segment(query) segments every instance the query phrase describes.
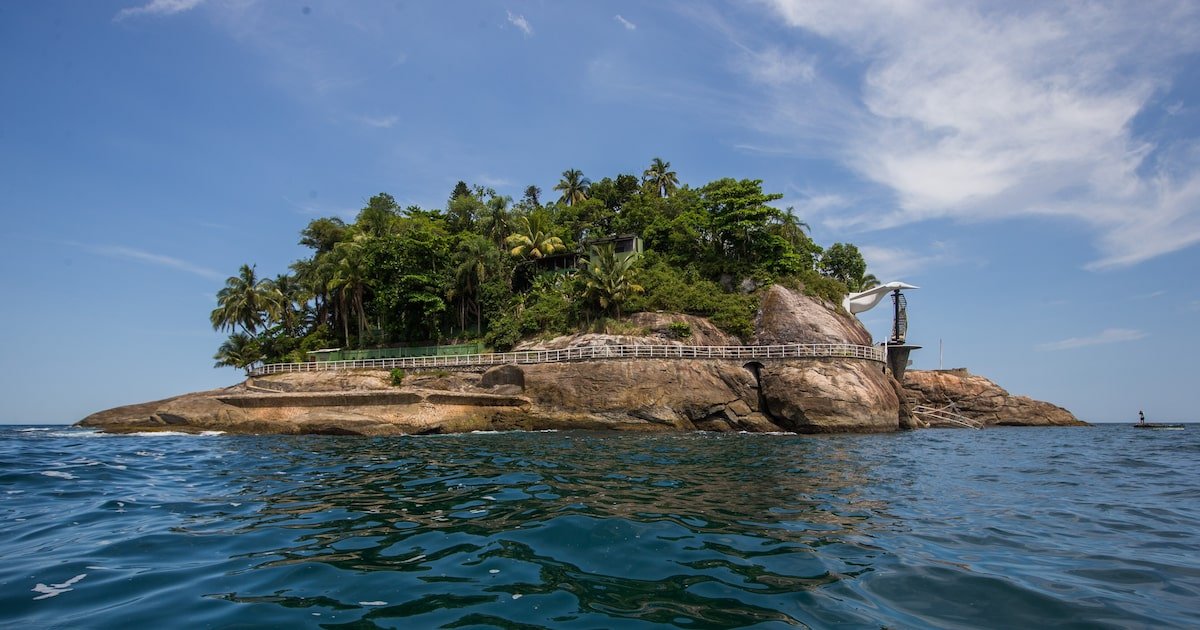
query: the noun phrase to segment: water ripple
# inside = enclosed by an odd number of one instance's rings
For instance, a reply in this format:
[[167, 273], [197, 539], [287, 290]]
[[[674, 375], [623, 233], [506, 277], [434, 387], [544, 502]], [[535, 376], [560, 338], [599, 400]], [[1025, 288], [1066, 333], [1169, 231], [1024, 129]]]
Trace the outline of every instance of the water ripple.
[[0, 617], [7, 625], [96, 627], [159, 624], [165, 611], [194, 625], [569, 628], [628, 626], [701, 627], [935, 626], [940, 627], [1196, 627], [1200, 580], [1199, 430], [1149, 437], [1121, 426], [1089, 429], [935, 431], [883, 436], [623, 435], [561, 432], [393, 438], [197, 436], [108, 436], [62, 429], [0, 431], [0, 518], [6, 534], [0, 542]]

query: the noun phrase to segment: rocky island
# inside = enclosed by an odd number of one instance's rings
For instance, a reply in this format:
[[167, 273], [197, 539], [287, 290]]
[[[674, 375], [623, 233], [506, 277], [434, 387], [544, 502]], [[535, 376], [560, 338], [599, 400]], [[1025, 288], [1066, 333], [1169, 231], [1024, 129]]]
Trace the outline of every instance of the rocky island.
[[[332, 370], [259, 376], [230, 387], [93, 413], [77, 424], [117, 432], [157, 430], [287, 434], [379, 435], [451, 433], [484, 430], [602, 429], [637, 431], [797, 432], [801, 433], [886, 432], [930, 426], [912, 413], [913, 406], [955, 404], [959, 412], [986, 425], [1084, 425], [1063, 408], [1011, 394], [986, 379], [960, 370], [905, 373], [903, 387], [876, 361], [858, 358], [830, 357], [755, 360], [635, 358], [498, 366], [481, 373], [436, 371], [408, 375], [401, 386], [392, 386], [388, 370]], [[751, 345], [843, 343], [871, 346], [871, 336], [858, 320], [828, 301], [777, 285], [766, 288], [755, 322]], [[576, 347], [682, 344], [705, 346], [735, 346], [743, 343], [704, 318], [688, 315], [642, 312], [625, 319], [640, 335], [581, 333], [521, 344], [517, 349], [558, 349]], [[673, 333], [681, 323], [691, 332], [685, 341]]]

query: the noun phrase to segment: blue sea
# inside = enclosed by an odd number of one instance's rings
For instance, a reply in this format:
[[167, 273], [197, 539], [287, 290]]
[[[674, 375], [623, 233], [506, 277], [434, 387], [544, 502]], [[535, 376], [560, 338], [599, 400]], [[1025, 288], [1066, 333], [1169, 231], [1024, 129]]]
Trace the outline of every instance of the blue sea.
[[922, 431], [888, 435], [817, 436], [722, 434], [631, 435], [578, 432], [510, 433], [394, 438], [197, 435], [108, 435], [63, 427], [0, 427], [0, 626], [47, 628], [224, 627], [428, 628], [855, 627], [867, 628], [1200, 627], [1200, 424], [1183, 431], [1144, 431], [1125, 426]]

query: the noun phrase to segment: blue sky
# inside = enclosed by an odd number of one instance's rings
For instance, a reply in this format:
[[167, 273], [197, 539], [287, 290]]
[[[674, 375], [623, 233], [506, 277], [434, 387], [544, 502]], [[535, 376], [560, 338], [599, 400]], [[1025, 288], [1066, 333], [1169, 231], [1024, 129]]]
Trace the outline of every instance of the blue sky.
[[[578, 168], [591, 178], [641, 172], [655, 155], [668, 160], [684, 182], [697, 186], [722, 176], [759, 178], [808, 222], [818, 243], [855, 242], [880, 280], [904, 280], [923, 287], [910, 295], [910, 340], [926, 347], [913, 356], [917, 368], [948, 367], [966, 366], [1014, 392], [1056, 402], [1090, 421], [1131, 421], [1140, 408], [1153, 420], [1198, 420], [1190, 390], [1200, 346], [1200, 37], [1200, 4], [1190, 2], [1032, 3], [763, 1], [759, 2], [275, 2], [248, 0], [17, 1], [0, 4], [0, 204], [6, 236], [0, 259], [9, 298], [0, 318], [6, 337], [0, 360], [0, 422], [72, 422], [98, 409], [235, 383], [239, 372], [210, 367], [221, 338], [206, 321], [223, 280], [246, 262], [273, 276], [302, 255], [297, 231], [318, 215], [351, 218], [372, 194], [388, 191], [404, 204], [440, 207], [459, 178], [517, 197], [528, 183], [550, 190], [564, 169]], [[879, 338], [890, 322], [874, 310], [863, 317]]]

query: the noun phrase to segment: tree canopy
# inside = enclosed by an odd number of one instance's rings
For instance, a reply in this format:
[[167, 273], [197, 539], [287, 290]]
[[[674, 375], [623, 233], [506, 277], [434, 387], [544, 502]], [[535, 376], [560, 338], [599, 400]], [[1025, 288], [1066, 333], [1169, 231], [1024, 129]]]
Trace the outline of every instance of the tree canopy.
[[[329, 347], [356, 348], [432, 344], [453, 340], [479, 340], [503, 350], [524, 336], [567, 332], [640, 310], [667, 310], [705, 315], [730, 332], [749, 335], [758, 298], [744, 287], [781, 281], [837, 301], [846, 291], [867, 289], [875, 281], [856, 246], [839, 242], [824, 250], [809, 237], [807, 224], [790, 208], [782, 210], [774, 205], [783, 195], [764, 191], [761, 180], [721, 178], [694, 188], [680, 181], [670, 162], [655, 157], [640, 176], [623, 172], [591, 182], [578, 168], [565, 170], [554, 188], [560, 197], [544, 205], [538, 185], [528, 185], [517, 203], [487, 187], [457, 181], [443, 208], [401, 207], [388, 192], [371, 196], [351, 224], [334, 217], [315, 218], [300, 230], [299, 243], [311, 251], [274, 278], [260, 278], [254, 265], [243, 265], [219, 292], [210, 320], [214, 328], [234, 333], [216, 354], [217, 364], [246, 368], [258, 361], [304, 361], [306, 351]], [[596, 247], [595, 240], [629, 234], [643, 239], [645, 255], [616, 251], [610, 242]]]

